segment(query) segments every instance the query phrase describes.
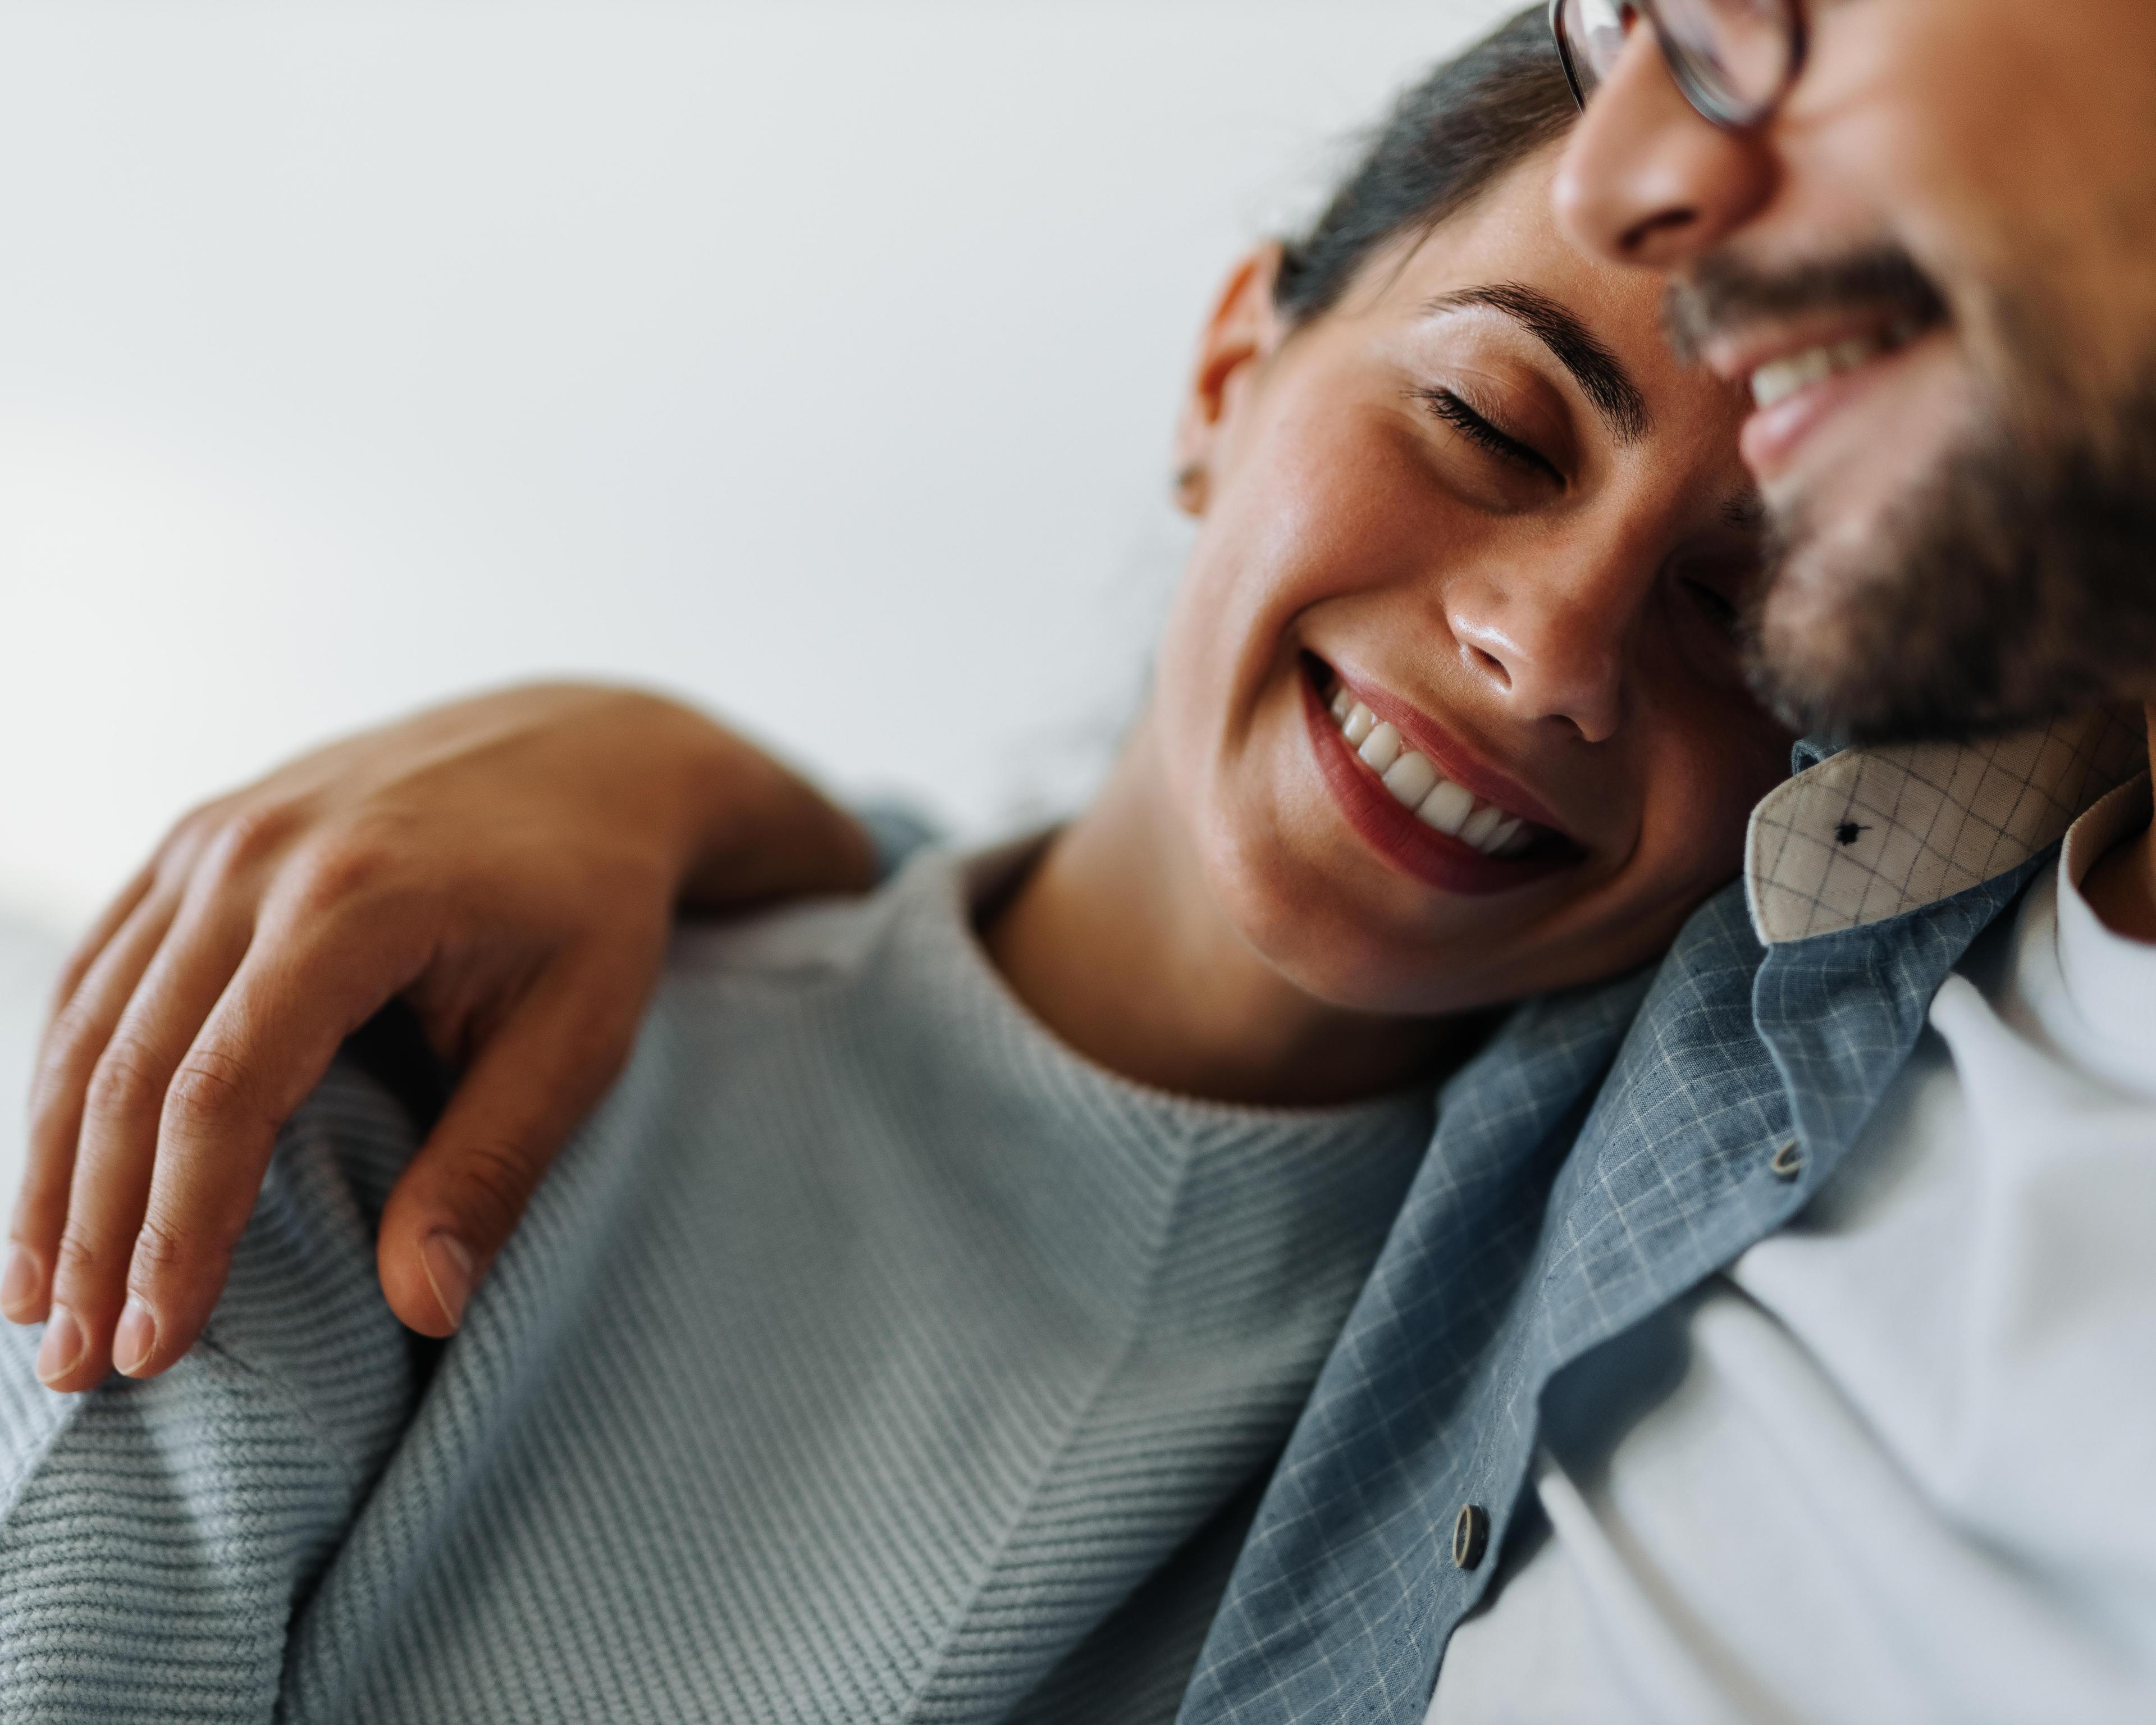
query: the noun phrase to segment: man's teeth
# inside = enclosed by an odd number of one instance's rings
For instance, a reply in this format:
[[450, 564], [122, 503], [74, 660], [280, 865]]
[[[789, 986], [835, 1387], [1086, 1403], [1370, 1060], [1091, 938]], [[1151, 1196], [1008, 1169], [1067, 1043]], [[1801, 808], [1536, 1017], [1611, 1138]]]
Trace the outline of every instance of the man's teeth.
[[1906, 343], [1910, 333], [1900, 326], [1873, 336], [1853, 337], [1789, 356], [1759, 367], [1752, 374], [1750, 382], [1755, 408], [1764, 410], [1838, 373], [1853, 370]]
[[1534, 834], [1525, 819], [1508, 815], [1501, 807], [1479, 800], [1461, 787], [1443, 778], [1428, 757], [1408, 747], [1400, 732], [1342, 689], [1332, 701], [1330, 711], [1347, 741], [1376, 773], [1394, 798], [1429, 826], [1460, 839], [1487, 855], [1517, 855], [1532, 845]]

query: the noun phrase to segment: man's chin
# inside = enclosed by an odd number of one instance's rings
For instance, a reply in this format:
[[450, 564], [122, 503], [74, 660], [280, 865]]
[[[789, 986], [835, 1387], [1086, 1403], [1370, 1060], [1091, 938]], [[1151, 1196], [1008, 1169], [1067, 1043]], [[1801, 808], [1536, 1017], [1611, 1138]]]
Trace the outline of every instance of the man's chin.
[[2100, 443], [2083, 428], [2012, 429], [1995, 413], [1870, 521], [1835, 521], [1827, 531], [1800, 509], [1777, 511], [1768, 583], [1753, 618], [1753, 680], [1762, 697], [1794, 728], [1871, 742], [1964, 739], [2022, 728], [2119, 699], [2141, 699], [2156, 678], [2156, 583], [2148, 576], [2156, 533], [2156, 391], [2145, 388], [2120, 398], [2115, 433]]
[[1754, 623], [1749, 673], [1754, 691], [1782, 723], [1800, 734], [1826, 734], [1876, 740], [1907, 727], [1902, 717], [1892, 711], [1905, 667], [1880, 665], [1861, 623], [1892, 601], [1876, 578], [1851, 568], [1835, 569], [1822, 554], [1798, 547], [1784, 556]]
[[1754, 691], [1782, 723], [1799, 732], [1873, 744], [1953, 739], [2014, 727], [2032, 716], [2002, 702], [1994, 617], [1964, 609], [1942, 572], [1955, 560], [1950, 503], [1958, 462], [1942, 461], [1942, 478], [1913, 485], [1903, 503], [1822, 524], [1808, 509], [1784, 505], [1774, 512], [1769, 580], [1753, 618], [1749, 673]]

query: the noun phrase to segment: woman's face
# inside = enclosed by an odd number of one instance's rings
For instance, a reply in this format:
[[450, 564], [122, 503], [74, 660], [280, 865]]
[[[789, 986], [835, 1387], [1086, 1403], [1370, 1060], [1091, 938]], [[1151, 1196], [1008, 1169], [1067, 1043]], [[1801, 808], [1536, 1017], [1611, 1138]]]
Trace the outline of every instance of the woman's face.
[[1656, 953], [1700, 900], [1736, 871], [1748, 810], [1784, 772], [1789, 740], [1748, 696], [1731, 625], [1757, 557], [1757, 506], [1735, 444], [1743, 406], [1725, 386], [1672, 358], [1659, 331], [1657, 283], [1576, 254], [1550, 220], [1548, 156], [1532, 159], [1410, 253], [1378, 259], [1337, 309], [1291, 334], [1270, 309], [1273, 254], [1261, 253], [1239, 273], [1206, 336], [1180, 441], [1200, 534], [1165, 638], [1143, 743], [1174, 808], [1187, 815], [1207, 879], [1244, 936], [1290, 981], [1331, 1004], [1386, 1013], [1457, 1011], [1619, 973]]

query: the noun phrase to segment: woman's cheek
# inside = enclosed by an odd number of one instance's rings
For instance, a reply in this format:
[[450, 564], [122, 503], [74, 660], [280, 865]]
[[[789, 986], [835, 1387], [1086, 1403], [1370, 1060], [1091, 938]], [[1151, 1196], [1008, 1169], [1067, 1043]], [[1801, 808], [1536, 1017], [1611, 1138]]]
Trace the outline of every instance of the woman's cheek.
[[1738, 875], [1750, 811], [1774, 781], [1762, 768], [1763, 753], [1757, 739], [1758, 714], [1732, 711], [1719, 702], [1722, 711], [1693, 711], [1685, 722], [1666, 732], [1646, 783], [1642, 832], [1654, 834], [1653, 855], [1642, 858], [1653, 878], [1672, 896], [1689, 902], [1703, 897]]

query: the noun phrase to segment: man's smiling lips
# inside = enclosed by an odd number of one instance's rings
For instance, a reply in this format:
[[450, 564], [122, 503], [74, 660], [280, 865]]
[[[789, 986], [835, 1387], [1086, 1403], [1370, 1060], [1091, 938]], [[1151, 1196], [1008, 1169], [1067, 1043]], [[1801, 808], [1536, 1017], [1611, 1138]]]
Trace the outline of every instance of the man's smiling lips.
[[1761, 329], [1709, 342], [1705, 357], [1710, 369], [1725, 380], [1748, 388], [1755, 406], [1740, 433], [1740, 451], [1749, 470], [1763, 485], [1787, 472], [1805, 439], [1823, 422], [1886, 377], [1910, 347], [1927, 332], [1922, 321], [1906, 316], [1884, 318], [1876, 314], [1851, 314], [1778, 330]]
[[[1348, 822], [1365, 841], [1405, 873], [1447, 892], [1478, 896], [1515, 889], [1581, 860], [1582, 852], [1551, 823], [1536, 819], [1543, 806], [1505, 776], [1478, 763], [1466, 764], [1457, 743], [1440, 742], [1433, 723], [1375, 687], [1346, 685], [1322, 661], [1306, 657], [1300, 682], [1309, 731], [1319, 767]], [[1365, 697], [1376, 695], [1391, 716], [1383, 721]], [[1474, 776], [1474, 789], [1451, 776], [1455, 766]], [[1449, 763], [1442, 773], [1435, 762], [1441, 748]], [[1494, 790], [1506, 796], [1502, 803], [1479, 793]]]

